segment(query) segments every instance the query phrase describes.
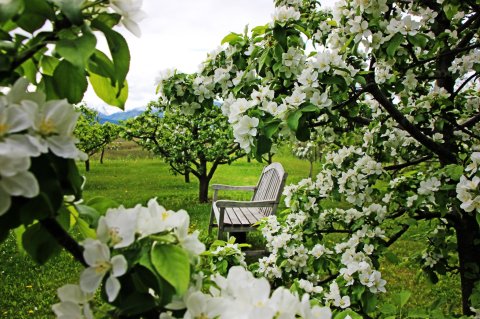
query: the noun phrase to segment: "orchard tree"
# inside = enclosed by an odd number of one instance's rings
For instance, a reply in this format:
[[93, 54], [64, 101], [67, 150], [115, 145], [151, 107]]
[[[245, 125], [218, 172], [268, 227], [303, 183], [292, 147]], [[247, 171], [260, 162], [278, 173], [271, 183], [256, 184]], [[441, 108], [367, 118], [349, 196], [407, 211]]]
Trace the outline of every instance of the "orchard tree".
[[173, 172], [184, 175], [187, 182], [190, 172], [199, 180], [199, 202], [208, 202], [208, 189], [209, 183], [219, 165], [229, 164], [245, 154], [233, 140], [232, 130], [228, 123], [227, 118], [219, 112], [218, 108], [211, 99], [205, 103], [201, 113], [193, 114], [182, 114], [180, 108], [172, 106], [166, 108], [159, 102], [152, 102], [144, 113], [133, 119], [128, 120], [125, 124], [124, 132], [126, 138], [132, 139], [144, 148], [163, 158], [170, 166]]
[[[301, 141], [310, 141], [312, 131], [317, 128], [333, 139], [320, 174], [313, 180], [307, 180], [286, 190], [290, 216], [279, 221], [273, 216], [264, 229], [272, 254], [260, 263], [260, 272], [275, 281], [294, 283], [301, 291], [314, 292], [337, 308], [351, 308], [362, 314], [375, 313], [376, 294], [385, 290], [385, 283], [377, 269], [379, 257], [410, 228], [421, 224], [430, 227], [425, 237], [426, 250], [412, 256], [435, 283], [438, 276], [451, 271], [460, 273], [463, 311], [467, 315], [480, 308], [480, 256], [479, 133], [480, 9], [478, 2], [448, 0], [438, 1], [340, 0], [333, 10], [325, 10], [315, 1], [277, 1], [272, 23], [238, 34], [233, 32], [223, 39], [224, 46], [210, 55], [199, 72], [196, 95], [201, 99], [205, 93], [220, 95], [223, 99], [222, 111], [233, 125], [235, 138], [246, 152], [252, 152], [258, 157], [269, 151], [274, 136], [293, 137]], [[166, 96], [180, 101], [184, 96], [172, 89], [175, 81], [166, 75], [160, 80]], [[339, 233], [344, 239], [332, 246], [329, 233]], [[325, 286], [316, 290], [311, 288], [321, 284]]]
[[82, 105], [79, 108], [80, 116], [77, 122], [74, 133], [78, 140], [77, 147], [86, 154], [88, 157], [85, 162], [85, 166], [87, 173], [90, 169], [90, 157], [99, 152], [100, 150], [102, 152], [101, 159], [101, 163], [103, 160], [103, 155], [104, 149], [116, 139], [118, 138], [119, 131], [119, 127], [113, 123], [107, 122], [100, 124], [98, 120], [98, 112]]

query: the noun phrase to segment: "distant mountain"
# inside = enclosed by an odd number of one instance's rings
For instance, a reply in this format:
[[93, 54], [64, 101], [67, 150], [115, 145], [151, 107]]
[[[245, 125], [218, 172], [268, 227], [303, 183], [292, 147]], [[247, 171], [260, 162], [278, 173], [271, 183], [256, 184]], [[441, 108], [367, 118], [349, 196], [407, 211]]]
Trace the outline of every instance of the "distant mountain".
[[138, 108], [127, 111], [113, 113], [108, 115], [101, 112], [98, 113], [98, 118], [100, 123], [102, 124], [106, 122], [110, 122], [115, 124], [119, 124], [120, 121], [123, 121], [137, 116], [144, 112], [146, 110], [139, 108]]

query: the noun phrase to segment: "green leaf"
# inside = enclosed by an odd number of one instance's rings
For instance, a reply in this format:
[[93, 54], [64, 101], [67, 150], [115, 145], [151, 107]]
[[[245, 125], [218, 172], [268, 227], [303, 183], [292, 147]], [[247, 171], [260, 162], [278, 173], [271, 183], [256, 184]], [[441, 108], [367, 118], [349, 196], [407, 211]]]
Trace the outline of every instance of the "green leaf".
[[307, 105], [301, 108], [300, 111], [303, 113], [311, 112], [315, 112], [319, 111], [319, 110], [318, 106], [315, 105], [310, 103], [310, 104]]
[[24, 1], [22, 0], [18, 0], [14, 1], [8, 1], [5, 3], [1, 3], [0, 6], [0, 23], [5, 22], [9, 20], [23, 9], [24, 5]]
[[60, 61], [56, 58], [47, 55], [43, 55], [40, 61], [40, 65], [42, 69], [42, 72], [44, 75], [53, 76], [54, 72]]
[[285, 28], [278, 25], [276, 25], [273, 30], [273, 36], [278, 42], [284, 50], [285, 52], [288, 48], [287, 40], [286, 29]]
[[385, 315], [392, 315], [396, 313], [396, 308], [393, 304], [389, 303], [383, 303], [380, 307], [380, 312]]
[[190, 280], [190, 267], [189, 258], [187, 252], [180, 247], [171, 245], [155, 245], [151, 251], [151, 262], [157, 272], [169, 283], [175, 288], [177, 295], [183, 295], [188, 288]]
[[66, 98], [71, 104], [79, 103], [82, 99], [88, 85], [85, 75], [85, 71], [75, 66], [66, 60], [62, 60], [57, 67], [54, 72], [53, 80], [55, 87], [55, 91], [57, 95], [61, 98]]
[[277, 43], [274, 48], [274, 54], [276, 61], [280, 61], [281, 63], [283, 55], [284, 51], [279, 43]]
[[35, 64], [32, 59], [30, 59], [26, 61], [21, 65], [24, 76], [28, 79], [30, 83], [36, 84], [37, 79], [36, 78], [37, 72], [37, 68]]
[[388, 46], [386, 50], [389, 57], [393, 57], [394, 56], [396, 51], [403, 41], [404, 40], [404, 36], [400, 33], [396, 33], [388, 43]]
[[96, 74], [101, 76], [110, 78], [112, 83], [111, 85], [115, 85], [115, 68], [113, 63], [102, 51], [96, 50], [90, 58], [88, 65], [88, 71]]
[[80, 204], [75, 206], [78, 212], [80, 217], [88, 223], [92, 228], [96, 228], [98, 224], [98, 219], [100, 218], [100, 214], [93, 208], [89, 206]]
[[417, 47], [425, 48], [429, 40], [429, 38], [423, 34], [419, 33], [414, 36], [408, 35], [407, 36], [408, 41]]
[[58, 6], [62, 12], [70, 21], [71, 22], [76, 25], [79, 25], [83, 23], [83, 18], [81, 10], [81, 7], [84, 1], [85, 0], [51, 0], [51, 3], [52, 2]]
[[256, 150], [257, 156], [261, 156], [262, 154], [266, 154], [270, 151], [272, 146], [272, 140], [263, 135], [259, 135], [257, 139], [257, 148]]
[[94, 197], [87, 201], [86, 204], [87, 205], [94, 209], [101, 215], [105, 215], [107, 209], [111, 208], [115, 208], [119, 206], [119, 204], [115, 201], [109, 198], [103, 197], [97, 196], [99, 197]]
[[80, 217], [78, 217], [76, 222], [76, 226], [78, 231], [82, 237], [83, 238], [96, 238], [96, 231], [90, 227], [88, 223], [83, 219]]
[[299, 122], [299, 120], [303, 114], [300, 110], [297, 110], [296, 112], [290, 113], [287, 119], [287, 124], [290, 129], [294, 131], [297, 131]]
[[34, 260], [36, 262], [40, 264], [44, 264], [48, 259], [58, 252], [59, 252], [60, 248], [55, 239], [39, 222], [28, 227], [25, 231], [22, 236], [22, 243], [25, 250]]
[[104, 24], [109, 27], [112, 28], [119, 23], [121, 17], [122, 16], [116, 13], [100, 13], [96, 18], [96, 19]]
[[123, 85], [125, 81], [129, 68], [130, 62], [130, 54], [127, 42], [123, 36], [117, 32], [113, 30], [97, 19], [91, 22], [93, 27], [103, 32], [106, 38], [113, 61], [114, 65], [115, 75], [117, 85]]
[[234, 44], [244, 39], [242, 37], [240, 34], [232, 32], [232, 33], [229, 34], [222, 39], [221, 44], [227, 43]]
[[[124, 106], [128, 97], [128, 86], [125, 80], [124, 84], [121, 89], [117, 86], [119, 85], [112, 86], [109, 78], [103, 77], [98, 75], [94, 73], [90, 73], [89, 80], [94, 90], [98, 97], [99, 97], [108, 104], [114, 106], [124, 109]], [[118, 95], [119, 90], [120, 90], [120, 94]]]
[[24, 224], [13, 230], [16, 239], [17, 247], [18, 249], [21, 254], [26, 254], [26, 252], [23, 246], [22, 241], [22, 237], [25, 231], [25, 227]]
[[445, 166], [443, 169], [446, 175], [455, 181], [459, 181], [461, 176], [463, 175], [463, 166], [454, 164], [452, 164]]
[[84, 68], [91, 55], [94, 53], [96, 44], [97, 43], [96, 38], [93, 34], [89, 33], [85, 33], [84, 35], [73, 40], [67, 39], [62, 39], [57, 42], [56, 47], [56, 51], [63, 57], [77, 67]]
[[445, 14], [450, 21], [458, 12], [459, 6], [452, 3], [446, 3], [443, 5], [443, 9], [445, 13]]
[[281, 122], [276, 121], [275, 122], [271, 122], [265, 125], [263, 129], [263, 131], [265, 135], [267, 138], [271, 138], [278, 130], [280, 123]]
[[393, 298], [395, 302], [400, 308], [404, 307], [410, 298], [412, 293], [409, 291], [404, 290], [394, 296], [394, 298]]
[[368, 313], [370, 313], [376, 310], [377, 302], [377, 296], [374, 294], [368, 291], [366, 291], [362, 294], [361, 299], [361, 303], [364, 311]]
[[302, 125], [300, 126], [299, 126], [296, 132], [296, 138], [300, 141], [305, 142], [310, 140], [310, 135], [311, 137], [310, 130], [307, 126], [303, 125]]

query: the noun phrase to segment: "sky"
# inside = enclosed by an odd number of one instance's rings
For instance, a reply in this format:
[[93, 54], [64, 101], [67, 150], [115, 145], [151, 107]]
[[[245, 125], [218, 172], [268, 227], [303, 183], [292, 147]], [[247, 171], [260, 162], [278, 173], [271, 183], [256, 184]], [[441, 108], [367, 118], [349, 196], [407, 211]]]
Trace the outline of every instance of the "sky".
[[[159, 97], [155, 93], [155, 80], [161, 71], [170, 68], [176, 68], [183, 72], [192, 73], [196, 71], [199, 64], [206, 58], [207, 54], [219, 46], [223, 37], [232, 32], [242, 33], [247, 23], [250, 28], [270, 22], [274, 9], [273, 0], [143, 0], [143, 10], [148, 15], [139, 24], [143, 34], [138, 38], [122, 27], [116, 29], [126, 38], [131, 54], [130, 70], [127, 79], [129, 86], [129, 96], [124, 110], [145, 107], [149, 101], [155, 100]], [[83, 100], [88, 106], [106, 113], [112, 113], [122, 110], [109, 106], [96, 96], [90, 86]], [[99, 39], [98, 47], [103, 51], [108, 52], [106, 42]]]

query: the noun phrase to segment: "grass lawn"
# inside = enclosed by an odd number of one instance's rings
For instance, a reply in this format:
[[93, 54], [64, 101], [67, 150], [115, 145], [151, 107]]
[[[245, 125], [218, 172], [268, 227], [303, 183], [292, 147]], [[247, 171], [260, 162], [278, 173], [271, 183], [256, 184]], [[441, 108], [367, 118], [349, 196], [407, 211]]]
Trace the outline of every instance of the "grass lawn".
[[[175, 176], [171, 174], [168, 165], [164, 164], [161, 159], [153, 158], [130, 143], [123, 143], [118, 150], [106, 152], [104, 164], [100, 164], [97, 158], [91, 159], [91, 171], [86, 173], [82, 164], [79, 168], [88, 180], [83, 194], [86, 200], [98, 196], [104, 196], [115, 200], [120, 204], [130, 207], [138, 203], [145, 204], [151, 197], [157, 197], [159, 203], [169, 209], [186, 209], [190, 214], [192, 227], [201, 230], [201, 240], [208, 241], [207, 234], [210, 204], [199, 204], [197, 200], [198, 196], [198, 184], [193, 175], [189, 184], [184, 183], [183, 176]], [[63, 252], [43, 266], [37, 266], [26, 256], [18, 253], [13, 232], [7, 241], [0, 244], [0, 318], [53, 318], [50, 308], [51, 304], [58, 302], [56, 298], [56, 289], [65, 283], [75, 283], [82, 268], [67, 254]], [[443, 278], [438, 285], [430, 285], [423, 276], [417, 276], [418, 270], [406, 265], [394, 265], [385, 260], [382, 270], [383, 276], [388, 281], [387, 294], [381, 299], [388, 302], [399, 292], [406, 289], [413, 292], [407, 307], [428, 306], [438, 298], [442, 299], [440, 307], [449, 314], [454, 308], [457, 313], [460, 308], [460, 293], [458, 277]], [[264, 165], [255, 161], [248, 163], [244, 158], [229, 166], [225, 165], [219, 167], [211, 183], [219, 183], [237, 185], [254, 185]], [[297, 182], [308, 175], [309, 163], [295, 158], [285, 150], [273, 159], [282, 163], [289, 175], [287, 184]], [[411, 230], [406, 238], [396, 243], [392, 248], [401, 259], [405, 259], [414, 252], [418, 252], [422, 247], [415, 238], [421, 231]], [[261, 241], [260, 236], [249, 234], [249, 240], [257, 244]], [[247, 199], [250, 194], [235, 193], [232, 198]]]

